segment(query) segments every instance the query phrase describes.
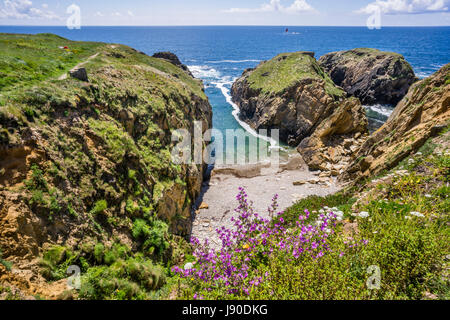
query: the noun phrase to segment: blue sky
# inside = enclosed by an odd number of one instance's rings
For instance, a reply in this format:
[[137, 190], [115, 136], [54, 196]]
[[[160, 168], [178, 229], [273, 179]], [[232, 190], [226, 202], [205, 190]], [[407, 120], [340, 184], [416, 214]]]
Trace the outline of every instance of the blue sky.
[[288, 25], [292, 26], [303, 25], [361, 26], [365, 26], [368, 17], [378, 10], [381, 14], [381, 26], [419, 26], [450, 25], [450, 0], [229, 0], [225, 1], [205, 0], [64, 0], [0, 0], [0, 25], [65, 25], [68, 17], [67, 8], [72, 4], [79, 6], [81, 10], [82, 26], [103, 25], [141, 25], [145, 26], [158, 25]]

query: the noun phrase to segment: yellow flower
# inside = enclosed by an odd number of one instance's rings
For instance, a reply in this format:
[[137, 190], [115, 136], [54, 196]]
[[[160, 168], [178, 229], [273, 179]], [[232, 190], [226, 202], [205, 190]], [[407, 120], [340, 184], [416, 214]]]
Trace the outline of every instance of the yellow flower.
[[249, 249], [251, 247], [247, 244], [246, 244], [242, 247], [245, 249]]

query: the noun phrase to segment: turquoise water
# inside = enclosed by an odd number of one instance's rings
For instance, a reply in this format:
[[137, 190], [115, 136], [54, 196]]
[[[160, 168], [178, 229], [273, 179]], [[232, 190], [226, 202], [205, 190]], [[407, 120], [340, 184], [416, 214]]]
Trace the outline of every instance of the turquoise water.
[[[285, 27], [132, 27], [85, 27], [79, 30], [69, 30], [64, 27], [18, 27], [0, 26], [0, 32], [19, 33], [36, 33], [51, 32], [73, 40], [98, 41], [127, 44], [150, 55], [158, 51], [173, 51], [191, 69], [194, 75], [204, 80], [207, 94], [213, 107], [213, 126], [224, 134], [227, 129], [241, 129], [242, 125], [233, 114], [234, 108], [230, 103], [229, 90], [235, 78], [239, 77], [245, 68], [254, 67], [263, 60], [269, 59], [282, 52], [303, 51], [314, 51], [317, 58], [326, 53], [360, 47], [369, 47], [402, 54], [413, 67], [418, 77], [422, 78], [432, 74], [445, 64], [450, 62], [450, 27], [389, 27], [374, 31], [363, 27], [289, 27], [289, 33], [285, 33]], [[392, 111], [392, 106], [374, 106], [368, 108], [377, 113], [377, 118], [386, 119]], [[260, 139], [261, 144], [268, 145], [267, 141]], [[255, 138], [251, 145], [257, 143]]]

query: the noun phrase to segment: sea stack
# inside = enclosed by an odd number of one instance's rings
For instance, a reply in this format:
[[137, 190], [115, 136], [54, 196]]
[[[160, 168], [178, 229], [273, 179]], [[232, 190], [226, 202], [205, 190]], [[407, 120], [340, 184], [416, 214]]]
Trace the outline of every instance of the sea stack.
[[396, 105], [406, 94], [409, 88], [417, 79], [411, 66], [400, 54], [389, 52], [383, 52], [377, 49], [361, 48], [351, 50], [335, 52], [324, 55], [319, 60], [320, 66], [328, 73], [335, 84], [341, 87], [350, 95], [359, 98], [363, 104], [367, 105], [380, 104], [385, 104]]

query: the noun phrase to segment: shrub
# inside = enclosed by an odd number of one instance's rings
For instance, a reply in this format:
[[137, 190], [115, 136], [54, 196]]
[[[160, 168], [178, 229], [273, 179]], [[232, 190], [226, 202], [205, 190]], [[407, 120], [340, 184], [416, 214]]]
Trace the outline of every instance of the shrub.
[[[443, 283], [441, 279], [443, 256], [449, 249], [448, 231], [440, 221], [427, 219], [418, 213], [405, 220], [405, 213], [397, 210], [396, 206], [380, 205], [379, 201], [370, 202], [365, 208], [366, 213], [356, 218], [359, 226], [359, 232], [351, 236], [342, 232], [342, 211], [320, 210], [316, 216], [311, 215], [308, 210], [291, 209], [286, 212], [277, 213], [272, 221], [261, 218], [248, 203], [245, 191], [241, 188], [239, 196], [238, 219], [233, 219], [234, 230], [223, 228], [217, 230], [223, 245], [217, 250], [210, 249], [206, 240], [204, 244], [193, 238], [195, 262], [193, 268], [186, 270], [176, 267], [172, 268], [186, 283], [178, 293], [180, 297], [190, 299], [296, 299], [421, 299], [425, 291], [435, 288], [448, 288], [448, 281]], [[368, 271], [372, 265], [381, 269], [381, 287], [377, 290], [369, 290], [367, 283], [370, 275]], [[274, 213], [277, 207], [275, 198], [269, 213]], [[314, 198], [311, 204], [320, 202], [319, 198]], [[296, 211], [296, 222], [292, 218]]]
[[166, 282], [163, 270], [159, 267], [153, 265], [150, 261], [134, 258], [128, 259], [119, 259], [110, 266], [101, 266], [90, 268], [85, 275], [82, 276], [82, 283], [80, 293], [80, 297], [86, 299], [115, 299], [113, 300], [145, 299], [149, 299], [149, 291], [161, 288]]
[[106, 200], [100, 200], [96, 202], [92, 210], [91, 209], [91, 213], [95, 215], [102, 214], [107, 210], [108, 206]]
[[105, 254], [105, 246], [101, 243], [100, 242], [96, 244], [94, 248], [94, 257], [96, 262], [98, 263], [102, 263], [104, 254]]
[[169, 248], [169, 244], [166, 239], [168, 231], [168, 225], [160, 220], [153, 220], [150, 224], [145, 220], [141, 219], [137, 219], [134, 221], [132, 233], [134, 238], [139, 240], [143, 243], [142, 245], [144, 250], [149, 250], [151, 254], [153, 251], [160, 255]]
[[1, 264], [8, 270], [6, 271], [11, 271], [12, 267], [12, 263], [3, 259], [2, 255], [2, 251], [0, 249], [0, 264]]
[[110, 265], [114, 263], [118, 260], [127, 258], [131, 250], [124, 245], [118, 244], [114, 244], [111, 249], [110, 249], [105, 252], [104, 259], [105, 264]]
[[62, 246], [53, 246], [45, 252], [39, 264], [41, 273], [47, 280], [59, 280], [67, 277], [66, 273], [69, 266], [79, 264], [79, 255], [73, 252], [67, 248]]

